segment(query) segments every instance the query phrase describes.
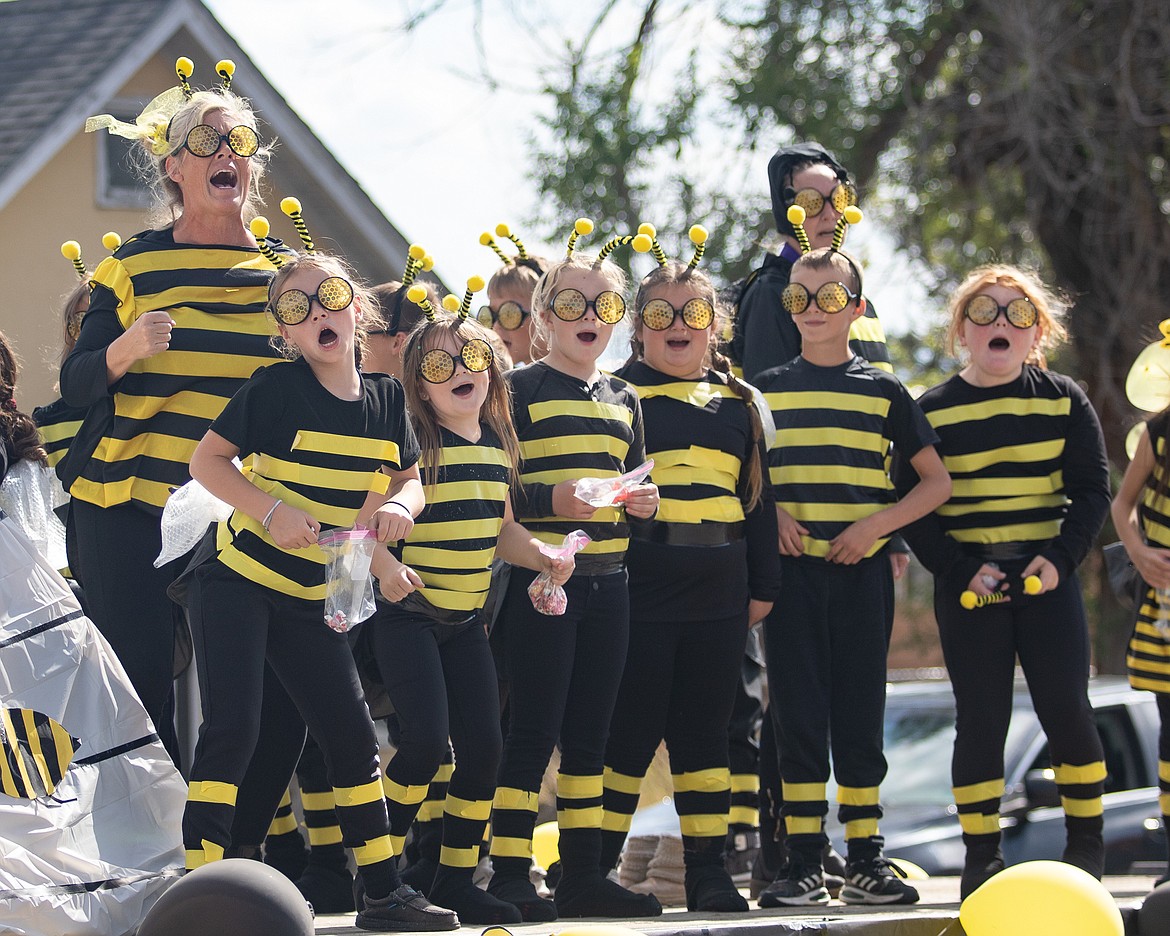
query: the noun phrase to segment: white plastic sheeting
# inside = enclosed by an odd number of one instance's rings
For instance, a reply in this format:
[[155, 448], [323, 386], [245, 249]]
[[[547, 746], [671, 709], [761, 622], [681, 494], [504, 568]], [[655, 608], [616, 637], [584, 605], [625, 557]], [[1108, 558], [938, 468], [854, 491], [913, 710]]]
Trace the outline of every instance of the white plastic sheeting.
[[82, 743], [66, 776], [51, 796], [32, 801], [0, 795], [0, 934], [22, 936], [123, 936], [134, 931], [148, 910], [179, 873], [184, 861], [180, 827], [187, 787], [155, 735], [155, 729], [114, 653], [81, 608], [63, 579], [37, 552], [14, 521], [0, 512], [0, 705], [31, 708], [57, 720]]

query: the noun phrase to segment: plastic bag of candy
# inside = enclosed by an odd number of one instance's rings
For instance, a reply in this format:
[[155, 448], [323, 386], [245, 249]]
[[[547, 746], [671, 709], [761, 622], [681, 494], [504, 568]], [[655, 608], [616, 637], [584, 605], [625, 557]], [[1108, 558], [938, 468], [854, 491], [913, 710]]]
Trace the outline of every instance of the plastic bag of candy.
[[375, 604], [370, 566], [377, 542], [375, 531], [356, 526], [353, 530], [332, 530], [322, 535], [317, 542], [327, 557], [324, 621], [331, 629], [343, 633], [374, 614]]
[[[553, 616], [562, 615], [567, 607], [567, 596], [562, 586], [554, 584], [547, 572], [541, 572], [528, 587], [528, 594], [535, 610], [542, 614]], [[558, 559], [568, 558], [585, 547], [592, 540], [583, 530], [576, 530], [566, 535], [561, 547], [541, 543], [539, 547], [541, 553], [551, 558]]]
[[[203, 537], [211, 523], [227, 521], [234, 511], [231, 506], [213, 495], [197, 481], [192, 479], [172, 492], [164, 506], [161, 521], [161, 552], [153, 564], [157, 568], [189, 552]], [[233, 459], [236, 466], [240, 466], [239, 459]]]
[[608, 507], [624, 503], [633, 488], [643, 483], [654, 467], [654, 460], [650, 459], [633, 470], [614, 478], [582, 478], [577, 481], [574, 491], [576, 497], [595, 508]]

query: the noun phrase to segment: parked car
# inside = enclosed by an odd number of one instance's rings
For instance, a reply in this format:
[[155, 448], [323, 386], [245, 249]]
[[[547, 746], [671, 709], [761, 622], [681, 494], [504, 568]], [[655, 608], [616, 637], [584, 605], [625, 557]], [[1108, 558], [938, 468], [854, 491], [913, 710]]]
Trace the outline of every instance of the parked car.
[[[888, 855], [910, 860], [931, 874], [958, 874], [963, 867], [964, 849], [951, 787], [950, 768], [954, 736], [954, 701], [948, 681], [890, 684], [887, 696], [885, 750], [890, 769], [880, 791], [885, 814], [880, 824]], [[1160, 873], [1166, 868], [1166, 845], [1158, 803], [1157, 768], [1158, 710], [1152, 693], [1133, 690], [1122, 677], [1101, 677], [1090, 680], [1090, 697], [1105, 752], [1107, 771], [1104, 800], [1104, 830], [1107, 874]], [[1035, 859], [1059, 859], [1065, 839], [1064, 818], [1044, 736], [1024, 683], [1016, 682], [1012, 719], [1005, 749], [1005, 793], [1000, 812], [1004, 854], [1008, 864]], [[833, 822], [829, 833], [840, 847], [842, 829]], [[830, 789], [829, 800], [832, 805], [836, 792]]]
[[[960, 874], [965, 852], [951, 786], [950, 769], [954, 739], [955, 708], [949, 681], [934, 680], [888, 684], [885, 723], [885, 751], [890, 769], [880, 791], [885, 815], [880, 822], [887, 856], [909, 860], [931, 874]], [[1133, 690], [1122, 676], [1090, 679], [1090, 697], [1103, 745], [1108, 773], [1103, 800], [1107, 874], [1162, 874], [1166, 867], [1166, 845], [1158, 802], [1157, 769], [1158, 710], [1152, 693]], [[1000, 808], [1006, 862], [1060, 858], [1065, 839], [1064, 818], [1044, 736], [1022, 679], [1015, 685], [1011, 725], [1005, 746], [1005, 794]], [[669, 798], [636, 813], [630, 834], [679, 834], [678, 820]], [[828, 832], [837, 848], [844, 851], [843, 828], [836, 822], [835, 787], [830, 780]]]

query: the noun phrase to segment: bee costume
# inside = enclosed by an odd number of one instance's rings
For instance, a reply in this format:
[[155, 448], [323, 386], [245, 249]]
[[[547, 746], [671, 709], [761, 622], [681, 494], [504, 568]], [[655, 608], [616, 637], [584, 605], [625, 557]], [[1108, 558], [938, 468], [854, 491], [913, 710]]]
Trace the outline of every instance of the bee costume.
[[[61, 393], [68, 405], [88, 410], [71, 446], [79, 451], [58, 468], [72, 501], [72, 534], [81, 582], [93, 619], [115, 649], [174, 757], [179, 755], [171, 726], [172, 662], [177, 610], [165, 591], [186, 565], [182, 558], [155, 570], [152, 562], [161, 550], [160, 515], [170, 492], [189, 480], [188, 461], [203, 433], [249, 376], [277, 356], [268, 343], [274, 329], [263, 312], [274, 265], [257, 247], [177, 243], [171, 227], [138, 233], [120, 246], [93, 274], [90, 310], [83, 319], [76, 346], [61, 367]], [[103, 129], [148, 144], [157, 158], [178, 152], [185, 143], [167, 138], [171, 120], [193, 93], [187, 82], [193, 66], [185, 57], [176, 66], [180, 84], [155, 98], [132, 125], [104, 115], [87, 120], [87, 130]], [[110, 384], [106, 367], [106, 350], [144, 314], [164, 310], [175, 323], [168, 350], [135, 362], [121, 379]], [[217, 64], [227, 96], [234, 65], [227, 61]]]

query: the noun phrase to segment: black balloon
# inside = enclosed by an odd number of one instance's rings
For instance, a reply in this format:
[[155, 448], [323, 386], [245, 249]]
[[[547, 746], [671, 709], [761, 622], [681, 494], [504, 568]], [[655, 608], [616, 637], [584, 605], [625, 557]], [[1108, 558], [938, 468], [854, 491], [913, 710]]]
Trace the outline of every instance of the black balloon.
[[1156, 887], [1143, 901], [1138, 912], [1138, 932], [1143, 936], [1170, 936], [1170, 882]]
[[147, 914], [136, 936], [257, 936], [261, 934], [279, 934], [283, 936], [314, 936], [313, 920], [303, 896], [285, 876], [260, 862], [244, 859], [227, 859], [209, 864], [186, 874], [168, 889]]

